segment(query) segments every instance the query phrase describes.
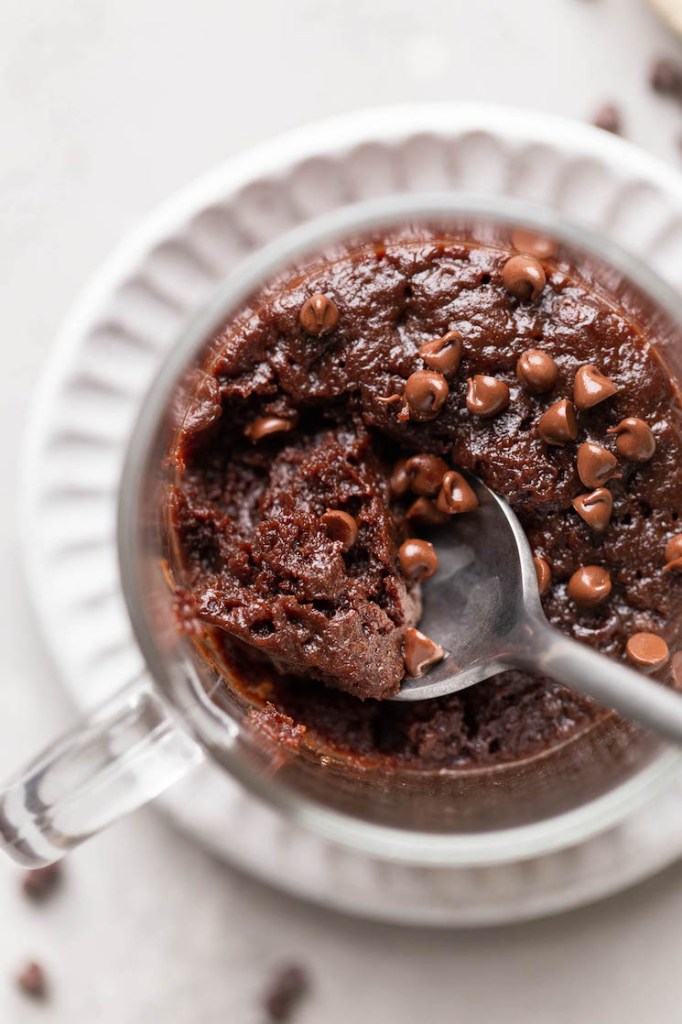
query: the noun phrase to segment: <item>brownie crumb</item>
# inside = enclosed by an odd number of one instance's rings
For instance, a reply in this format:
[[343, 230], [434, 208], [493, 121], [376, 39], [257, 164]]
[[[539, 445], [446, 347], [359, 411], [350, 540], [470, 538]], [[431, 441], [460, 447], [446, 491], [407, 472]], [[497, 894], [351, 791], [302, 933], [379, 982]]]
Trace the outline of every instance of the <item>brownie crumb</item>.
[[21, 880], [21, 887], [25, 896], [35, 902], [43, 902], [52, 895], [60, 883], [62, 876], [61, 866], [58, 862], [39, 868], [25, 871]]
[[682, 102], [682, 62], [669, 57], [663, 57], [655, 60], [650, 69], [649, 82], [653, 90], [661, 95], [671, 97]]
[[16, 983], [19, 989], [27, 995], [35, 999], [44, 999], [47, 994], [47, 980], [44, 968], [37, 961], [27, 961], [20, 970], [16, 973]]
[[308, 973], [301, 965], [291, 964], [279, 967], [272, 977], [264, 998], [263, 1005], [269, 1022], [282, 1022], [289, 1021], [310, 988]]
[[292, 717], [285, 714], [270, 702], [266, 702], [263, 708], [250, 708], [247, 715], [248, 721], [277, 742], [291, 749], [297, 749], [300, 745], [307, 730], [305, 725], [295, 723]]
[[618, 107], [611, 103], [606, 103], [599, 108], [592, 121], [593, 125], [603, 130], [621, 136], [623, 127], [621, 113]]

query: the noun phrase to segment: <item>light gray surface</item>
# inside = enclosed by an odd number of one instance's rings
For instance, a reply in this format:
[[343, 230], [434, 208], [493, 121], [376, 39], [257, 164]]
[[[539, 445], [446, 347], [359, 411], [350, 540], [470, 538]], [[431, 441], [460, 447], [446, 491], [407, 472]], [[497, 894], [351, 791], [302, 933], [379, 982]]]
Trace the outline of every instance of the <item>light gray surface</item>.
[[[402, 100], [453, 98], [497, 100], [584, 117], [610, 97], [622, 102], [630, 138], [678, 163], [682, 110], [651, 96], [643, 83], [652, 54], [681, 51], [639, 0], [363, 0], [257, 0], [241, 5], [200, 0], [184, 5], [150, 0], [0, 0], [0, 264], [4, 393], [0, 413], [3, 496], [0, 515], [3, 684], [0, 688], [0, 771], [6, 772], [70, 720], [70, 713], [33, 631], [20, 580], [12, 499], [20, 464], [19, 438], [33, 379], [58, 324], [89, 273], [136, 220], [172, 191], [239, 148], [303, 121], [363, 105]], [[475, 934], [441, 935], [372, 926], [324, 914], [268, 891], [213, 862], [147, 810], [80, 850], [69, 863], [67, 886], [49, 907], [27, 909], [16, 892], [13, 869], [0, 863], [0, 1020], [9, 1024], [46, 1020], [75, 1024], [259, 1022], [255, 999], [265, 967], [290, 956], [310, 963], [316, 988], [299, 1020], [306, 1022], [446, 1020], [541, 1022], [675, 1020], [679, 982], [675, 952], [682, 909], [682, 867], [601, 906], [535, 925]], [[35, 1007], [16, 995], [5, 976], [25, 953], [44, 959], [55, 980], [51, 1008]]]

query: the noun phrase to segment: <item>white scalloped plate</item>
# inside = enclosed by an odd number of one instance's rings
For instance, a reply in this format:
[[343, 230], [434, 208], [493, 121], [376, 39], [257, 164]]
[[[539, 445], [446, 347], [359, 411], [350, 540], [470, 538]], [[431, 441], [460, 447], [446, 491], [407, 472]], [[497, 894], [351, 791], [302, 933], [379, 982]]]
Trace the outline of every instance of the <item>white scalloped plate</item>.
[[[149, 381], [187, 320], [238, 262], [261, 245], [307, 219], [351, 201], [397, 192], [454, 189], [520, 197], [547, 205], [614, 238], [658, 270], [676, 287], [682, 286], [682, 178], [625, 142], [583, 125], [541, 115], [473, 105], [427, 105], [367, 111], [300, 129], [232, 160], [175, 198], [119, 249], [87, 289], [58, 338], [35, 401], [27, 445], [21, 509], [25, 563], [38, 616], [62, 678], [78, 706], [85, 709], [107, 697], [144, 668], [130, 628], [120, 588], [115, 541], [116, 495], [127, 439]], [[288, 823], [210, 765], [204, 765], [158, 801], [177, 823], [217, 854], [277, 885], [323, 904], [372, 917], [410, 923], [464, 926], [521, 920], [575, 906], [616, 891], [660, 869], [682, 854], [682, 778], [625, 822], [576, 847], [540, 858], [482, 868], [420, 869], [373, 860], [331, 844]]]

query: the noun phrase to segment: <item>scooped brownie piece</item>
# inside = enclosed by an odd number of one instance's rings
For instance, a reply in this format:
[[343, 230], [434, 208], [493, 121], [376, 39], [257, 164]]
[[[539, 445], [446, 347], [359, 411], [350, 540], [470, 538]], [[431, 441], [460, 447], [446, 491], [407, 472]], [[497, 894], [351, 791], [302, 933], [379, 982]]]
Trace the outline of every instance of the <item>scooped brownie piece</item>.
[[[404, 675], [403, 653], [404, 629], [419, 619], [419, 601], [415, 586], [404, 579], [399, 566], [399, 546], [408, 534], [405, 520], [389, 502], [389, 468], [374, 450], [369, 432], [357, 422], [308, 435], [298, 434], [285, 448], [264, 450], [260, 458], [248, 451], [232, 459], [230, 486], [251, 499], [238, 515], [201, 486], [201, 476], [194, 486], [176, 492], [176, 523], [181, 545], [189, 553], [187, 577], [194, 614], [204, 623], [224, 630], [257, 648], [283, 669], [326, 682], [357, 696], [381, 698], [396, 692]], [[256, 467], [261, 487], [254, 493]]]

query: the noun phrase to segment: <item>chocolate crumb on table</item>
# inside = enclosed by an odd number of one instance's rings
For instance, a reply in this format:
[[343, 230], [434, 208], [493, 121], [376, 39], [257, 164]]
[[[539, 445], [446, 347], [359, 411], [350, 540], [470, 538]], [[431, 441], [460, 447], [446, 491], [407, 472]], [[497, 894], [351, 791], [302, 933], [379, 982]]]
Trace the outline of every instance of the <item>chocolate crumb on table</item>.
[[613, 134], [620, 135], [623, 133], [623, 124], [622, 115], [619, 108], [614, 103], [604, 103], [598, 110], [592, 120], [592, 124], [596, 127]]
[[291, 1020], [300, 1003], [308, 992], [310, 987], [309, 975], [302, 966], [294, 964], [280, 966], [271, 979], [263, 1000], [263, 1006], [266, 1012], [268, 1022], [283, 1022]]
[[35, 902], [42, 902], [51, 896], [58, 887], [62, 878], [61, 864], [57, 862], [46, 866], [24, 872], [21, 881], [21, 888], [26, 897]]
[[45, 971], [41, 964], [36, 961], [29, 960], [19, 970], [16, 975], [16, 983], [19, 989], [25, 994], [35, 999], [44, 999], [47, 994], [47, 979]]
[[655, 60], [651, 66], [649, 77], [649, 82], [653, 90], [661, 95], [670, 97], [682, 102], [682, 62], [671, 57], [662, 57]]

